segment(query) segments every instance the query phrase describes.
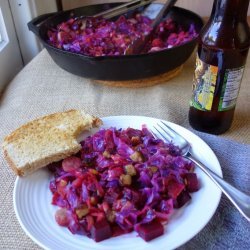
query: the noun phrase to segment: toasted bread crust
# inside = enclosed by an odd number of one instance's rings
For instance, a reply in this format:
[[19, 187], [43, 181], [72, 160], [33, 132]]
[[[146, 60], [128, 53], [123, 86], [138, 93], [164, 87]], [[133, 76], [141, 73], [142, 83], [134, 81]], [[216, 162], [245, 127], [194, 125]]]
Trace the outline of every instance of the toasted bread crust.
[[81, 148], [80, 144], [77, 142], [77, 138], [83, 131], [91, 129], [91, 128], [100, 126], [102, 122], [99, 118], [94, 117], [79, 110], [69, 110], [69, 111], [57, 113], [45, 116], [27, 123], [15, 130], [9, 135], [5, 137], [3, 144], [3, 150], [5, 158], [8, 164], [18, 176], [22, 176], [26, 175], [53, 162], [58, 161], [78, 152]]
[[17, 175], [22, 176], [24, 175], [21, 170], [17, 169], [14, 163], [8, 155], [7, 151], [5, 150], [3, 150], [4, 155], [5, 159], [10, 167]]

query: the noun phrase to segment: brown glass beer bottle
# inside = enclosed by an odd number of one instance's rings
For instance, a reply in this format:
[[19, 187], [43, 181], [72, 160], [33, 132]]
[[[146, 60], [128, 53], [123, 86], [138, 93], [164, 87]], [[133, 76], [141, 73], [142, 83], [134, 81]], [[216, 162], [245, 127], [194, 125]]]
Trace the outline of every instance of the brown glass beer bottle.
[[214, 0], [212, 12], [210, 19], [203, 28], [199, 36], [196, 64], [193, 86], [193, 94], [190, 102], [189, 121], [190, 125], [195, 129], [201, 131], [214, 134], [220, 134], [228, 130], [232, 124], [234, 112], [246, 61], [250, 42], [250, 33], [247, 21], [247, 15], [249, 0]]

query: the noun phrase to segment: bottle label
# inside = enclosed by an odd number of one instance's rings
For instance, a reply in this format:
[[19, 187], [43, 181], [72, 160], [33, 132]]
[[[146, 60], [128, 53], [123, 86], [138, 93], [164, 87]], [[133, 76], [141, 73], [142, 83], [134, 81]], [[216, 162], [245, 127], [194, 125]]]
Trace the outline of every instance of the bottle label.
[[196, 108], [197, 109], [204, 111], [209, 111], [212, 109], [212, 105], [214, 96], [215, 88], [218, 72], [218, 67], [216, 66], [211, 65], [207, 64], [200, 60], [198, 56], [197, 55], [196, 64], [193, 85], [193, 94], [190, 105]]
[[221, 94], [219, 106], [218, 110], [221, 111], [232, 109], [234, 107], [235, 107], [239, 91], [242, 78], [243, 77], [244, 67], [234, 69], [226, 70], [225, 74], [224, 79], [222, 90], [222, 94]]
[[[216, 83], [219, 70], [217, 66], [210, 65], [200, 60], [198, 55], [196, 61], [196, 66], [193, 85], [193, 93], [190, 105], [199, 110], [206, 111], [211, 111], [214, 98]], [[240, 85], [243, 75], [244, 69], [244, 65], [243, 67], [231, 69], [227, 69], [224, 76], [222, 90], [220, 95], [220, 99], [218, 109], [218, 111], [222, 111], [229, 110], [235, 107], [240, 87]]]

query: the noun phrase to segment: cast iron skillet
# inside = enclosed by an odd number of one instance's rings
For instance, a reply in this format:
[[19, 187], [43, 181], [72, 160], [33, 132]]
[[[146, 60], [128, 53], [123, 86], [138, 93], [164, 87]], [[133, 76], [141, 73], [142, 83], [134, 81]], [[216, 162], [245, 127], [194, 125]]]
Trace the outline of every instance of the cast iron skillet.
[[[108, 80], [117, 81], [141, 79], [164, 73], [181, 65], [189, 58], [195, 47], [197, 38], [180, 46], [152, 53], [137, 55], [115, 56], [110, 56], [92, 57], [55, 48], [47, 43], [48, 39], [47, 32], [51, 27], [55, 27], [60, 23], [67, 20], [71, 17], [89, 16], [119, 5], [117, 4], [105, 4], [91, 5], [67, 11], [45, 14], [38, 17], [29, 22], [28, 25], [29, 29], [35, 33], [40, 39], [54, 61], [63, 69], [73, 74], [92, 79], [101, 80]], [[176, 7], [173, 7], [167, 16], [181, 24], [184, 28], [193, 23], [197, 32], [199, 32], [203, 25], [202, 19], [194, 13], [184, 9]]]

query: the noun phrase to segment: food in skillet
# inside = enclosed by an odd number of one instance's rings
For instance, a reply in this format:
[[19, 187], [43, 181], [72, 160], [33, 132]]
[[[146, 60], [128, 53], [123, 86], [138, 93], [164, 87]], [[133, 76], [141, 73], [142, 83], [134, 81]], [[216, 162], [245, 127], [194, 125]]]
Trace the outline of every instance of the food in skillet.
[[[121, 16], [115, 21], [108, 20], [100, 18], [89, 18], [85, 19], [79, 18], [72, 18], [67, 21], [60, 24], [55, 28], [51, 28], [48, 32], [48, 43], [54, 47], [68, 51], [91, 56], [114, 56], [123, 55], [127, 48], [135, 38], [148, 34], [151, 30], [151, 25], [152, 20], [147, 17], [140, 14], [135, 14], [132, 18], [126, 18], [125, 16]], [[148, 53], [180, 45], [192, 39], [198, 35], [193, 25], [188, 28], [188, 30], [184, 30], [181, 26], [169, 18], [160, 23], [149, 41], [141, 53]]]

